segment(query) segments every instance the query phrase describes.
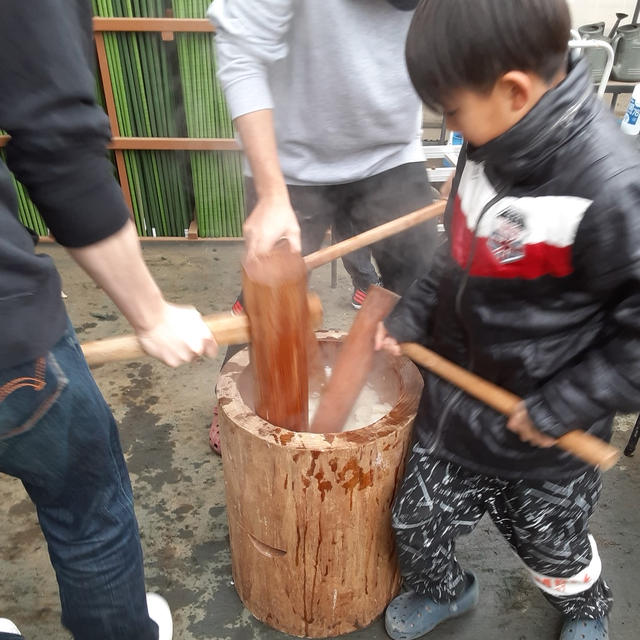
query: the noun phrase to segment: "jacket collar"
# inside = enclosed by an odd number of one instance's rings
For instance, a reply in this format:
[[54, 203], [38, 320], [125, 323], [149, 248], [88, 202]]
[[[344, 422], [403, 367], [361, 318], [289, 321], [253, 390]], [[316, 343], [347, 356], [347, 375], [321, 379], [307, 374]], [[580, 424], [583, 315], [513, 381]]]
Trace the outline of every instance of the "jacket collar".
[[480, 147], [469, 146], [468, 157], [475, 162], [485, 163], [485, 169], [492, 179], [506, 185], [518, 183], [532, 179], [548, 169], [547, 160], [555, 154], [557, 150], [580, 131], [584, 125], [591, 121], [602, 106], [594, 93], [589, 65], [586, 60], [573, 58], [571, 62], [568, 75], [561, 83], [546, 93], [528, 114], [519, 122], [499, 137]]

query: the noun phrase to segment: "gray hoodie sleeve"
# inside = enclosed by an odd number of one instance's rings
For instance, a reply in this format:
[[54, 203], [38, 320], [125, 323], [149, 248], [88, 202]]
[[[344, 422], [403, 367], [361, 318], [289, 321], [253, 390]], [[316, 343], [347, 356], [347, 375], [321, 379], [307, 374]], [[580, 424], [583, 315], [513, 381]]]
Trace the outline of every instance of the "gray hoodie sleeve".
[[215, 0], [209, 7], [207, 15], [216, 28], [215, 42], [218, 59], [218, 77], [224, 91], [233, 119], [254, 111], [273, 108], [273, 101], [268, 80], [268, 65], [287, 56], [288, 48], [286, 39], [297, 0]]

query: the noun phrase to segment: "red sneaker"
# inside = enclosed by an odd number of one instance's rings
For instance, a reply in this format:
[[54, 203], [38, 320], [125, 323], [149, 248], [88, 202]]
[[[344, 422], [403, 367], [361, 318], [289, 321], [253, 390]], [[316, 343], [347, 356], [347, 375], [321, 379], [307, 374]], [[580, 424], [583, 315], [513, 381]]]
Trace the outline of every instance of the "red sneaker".
[[244, 311], [243, 305], [238, 297], [232, 307], [231, 313], [236, 316], [242, 314]]
[[361, 308], [367, 296], [367, 292], [359, 288], [355, 288], [351, 301], [352, 307], [357, 310]]

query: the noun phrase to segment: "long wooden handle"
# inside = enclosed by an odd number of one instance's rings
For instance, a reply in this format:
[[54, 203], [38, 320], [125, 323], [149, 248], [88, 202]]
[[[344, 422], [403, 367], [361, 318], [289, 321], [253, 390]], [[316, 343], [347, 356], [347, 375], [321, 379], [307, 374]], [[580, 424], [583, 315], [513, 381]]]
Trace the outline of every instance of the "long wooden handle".
[[[450, 382], [504, 415], [509, 416], [520, 402], [521, 398], [498, 386], [456, 365], [432, 351], [414, 343], [402, 343], [401, 347], [404, 354], [420, 365]], [[580, 430], [574, 430], [557, 439], [556, 445], [588, 463], [605, 471], [613, 467], [621, 455], [615, 447], [590, 434]]]
[[378, 323], [384, 320], [398, 301], [399, 296], [381, 287], [373, 285], [368, 290], [366, 299], [356, 315], [350, 330], [343, 343], [333, 366], [332, 374], [323, 391], [312, 423], [309, 430], [316, 433], [328, 433], [341, 431], [347, 421], [352, 409], [365, 384], [373, 363], [375, 335]]
[[[126, 335], [121, 337], [103, 339], [85, 343], [81, 345], [86, 360], [89, 366], [136, 358], [146, 355], [135, 335]], [[220, 345], [241, 344], [249, 342], [249, 322], [246, 314], [233, 315], [226, 313], [204, 316], [203, 319], [211, 331], [216, 341]], [[314, 329], [320, 327], [322, 323], [322, 306], [319, 297], [313, 293], [307, 293], [311, 321]]]
[[428, 206], [357, 235], [308, 255], [304, 259], [307, 268], [311, 270], [323, 265], [354, 251], [401, 232], [443, 214], [446, 207], [446, 200], [441, 200]]

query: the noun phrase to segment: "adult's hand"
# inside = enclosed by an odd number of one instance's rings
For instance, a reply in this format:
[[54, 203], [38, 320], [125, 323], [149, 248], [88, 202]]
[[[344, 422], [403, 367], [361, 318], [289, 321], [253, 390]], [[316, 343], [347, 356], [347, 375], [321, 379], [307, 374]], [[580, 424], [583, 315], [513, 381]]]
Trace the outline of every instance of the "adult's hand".
[[301, 252], [300, 228], [290, 202], [287, 184], [280, 168], [272, 113], [271, 109], [263, 109], [242, 115], [234, 121], [241, 139], [244, 151], [250, 165], [258, 200], [257, 204], [245, 222], [243, 230], [249, 259], [262, 256], [271, 250], [276, 243], [284, 237], [288, 241], [293, 252]]
[[201, 355], [215, 356], [217, 347], [213, 336], [200, 315], [193, 307], [176, 306], [168, 303], [150, 273], [143, 259], [139, 240], [134, 225], [128, 220], [121, 230], [101, 241], [85, 247], [69, 249], [70, 254], [93, 279], [111, 298], [133, 327], [144, 351], [173, 367], [188, 362]]
[[164, 302], [164, 306], [156, 324], [148, 329], [139, 329], [136, 334], [141, 345], [145, 352], [170, 366], [175, 367], [191, 361], [200, 356], [204, 355], [215, 357], [217, 350], [217, 345], [209, 329], [203, 320], [201, 315], [194, 307], [177, 305]]
[[278, 241], [284, 238], [288, 241], [293, 252], [301, 252], [301, 239], [300, 228], [294, 211], [286, 194], [279, 197], [261, 198], [245, 222], [243, 229], [248, 258], [259, 257], [269, 252]]

